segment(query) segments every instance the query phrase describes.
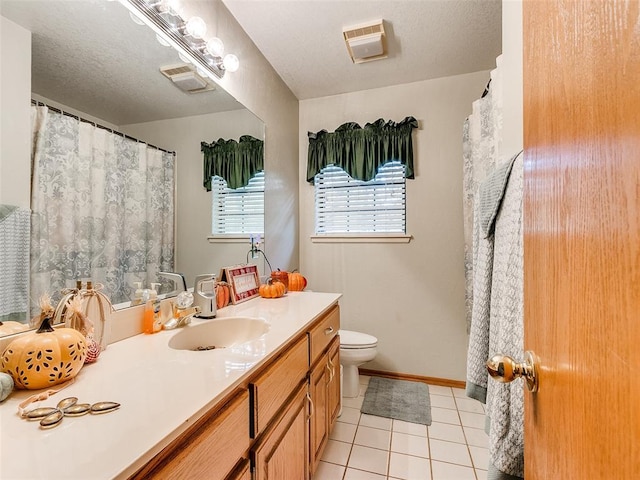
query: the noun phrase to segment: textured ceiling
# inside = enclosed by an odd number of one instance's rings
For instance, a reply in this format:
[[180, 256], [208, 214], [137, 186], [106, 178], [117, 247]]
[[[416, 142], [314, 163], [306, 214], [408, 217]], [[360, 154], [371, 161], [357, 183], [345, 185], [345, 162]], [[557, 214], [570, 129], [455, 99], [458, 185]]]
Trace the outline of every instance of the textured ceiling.
[[[501, 52], [501, 0], [222, 0], [227, 7], [299, 100], [490, 69], [495, 67], [495, 59]], [[384, 18], [389, 48], [389, 59], [360, 64], [352, 64], [342, 37], [342, 28]]]
[[214, 91], [195, 94], [185, 93], [174, 86], [158, 69], [162, 66], [181, 63], [175, 51], [158, 43], [153, 32], [148, 27], [134, 24], [125, 7], [114, 1], [96, 0], [59, 1], [55, 0], [0, 0], [0, 11], [2, 15], [32, 32], [32, 92], [116, 125], [123, 125], [245, 108], [218, 86]]

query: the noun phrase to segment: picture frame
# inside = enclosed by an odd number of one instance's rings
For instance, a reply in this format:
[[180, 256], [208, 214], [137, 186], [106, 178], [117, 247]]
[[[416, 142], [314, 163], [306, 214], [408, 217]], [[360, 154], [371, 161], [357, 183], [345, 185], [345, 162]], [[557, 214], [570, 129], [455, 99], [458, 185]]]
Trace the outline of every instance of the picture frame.
[[257, 266], [253, 265], [242, 264], [222, 268], [219, 275], [219, 280], [229, 283], [231, 293], [230, 296], [232, 305], [238, 304], [255, 297], [259, 295], [259, 291], [260, 283]]

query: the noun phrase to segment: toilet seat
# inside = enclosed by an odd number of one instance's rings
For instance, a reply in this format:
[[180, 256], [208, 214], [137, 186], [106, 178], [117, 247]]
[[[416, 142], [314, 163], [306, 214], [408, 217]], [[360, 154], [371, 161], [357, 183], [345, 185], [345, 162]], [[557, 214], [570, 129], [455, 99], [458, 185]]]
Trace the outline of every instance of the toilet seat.
[[377, 338], [368, 334], [341, 329], [339, 332], [340, 338], [340, 348], [346, 350], [365, 349], [375, 347], [377, 346]]

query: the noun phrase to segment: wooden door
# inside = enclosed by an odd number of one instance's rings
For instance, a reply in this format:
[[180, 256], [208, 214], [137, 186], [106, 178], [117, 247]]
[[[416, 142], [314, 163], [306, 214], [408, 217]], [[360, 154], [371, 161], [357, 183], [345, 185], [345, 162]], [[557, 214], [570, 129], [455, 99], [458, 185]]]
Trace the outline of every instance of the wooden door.
[[524, 190], [525, 346], [539, 357], [539, 393], [525, 393], [525, 478], [530, 479], [631, 479], [640, 476], [640, 381], [634, 376], [640, 367], [640, 28], [639, 1], [575, 0], [524, 1], [523, 10], [524, 44]]
[[328, 360], [330, 371], [330, 381], [328, 385], [328, 429], [330, 435], [340, 412], [341, 400], [340, 364], [339, 349], [339, 339], [335, 338], [332, 345], [329, 350], [328, 355]]
[[329, 381], [328, 360], [325, 354], [321, 358], [311, 372], [309, 389], [313, 407], [311, 413], [310, 422], [311, 468], [310, 466], [311, 474], [313, 475], [320, 460], [329, 436], [328, 423], [327, 419], [328, 413], [328, 390], [327, 386]]

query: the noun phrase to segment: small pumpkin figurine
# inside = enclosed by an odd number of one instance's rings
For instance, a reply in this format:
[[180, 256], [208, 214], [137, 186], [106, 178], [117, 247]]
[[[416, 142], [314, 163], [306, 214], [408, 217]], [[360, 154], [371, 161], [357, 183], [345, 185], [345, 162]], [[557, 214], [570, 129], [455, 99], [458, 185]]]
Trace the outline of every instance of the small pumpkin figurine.
[[6, 348], [0, 358], [0, 371], [10, 374], [14, 380], [16, 388], [25, 389], [40, 389], [64, 382], [76, 376], [84, 364], [87, 349], [84, 335], [74, 329], [68, 328], [53, 329], [49, 323], [53, 315], [53, 310], [47, 300], [42, 300], [41, 305], [42, 312], [40, 328], [35, 332], [25, 334], [11, 342]]
[[13, 391], [14, 383], [13, 379], [10, 374], [0, 372], [0, 402], [4, 401], [9, 395]]
[[283, 283], [279, 281], [273, 280], [272, 278], [268, 278], [267, 283], [263, 284], [259, 287], [259, 295], [264, 298], [277, 298], [282, 297], [285, 293], [285, 287]]
[[298, 272], [289, 273], [289, 291], [302, 291], [307, 285], [307, 281], [305, 277]]
[[217, 310], [227, 306], [230, 302], [231, 294], [230, 289], [230, 285], [226, 282], [220, 281], [216, 283], [215, 289], [216, 295], [216, 302]]

